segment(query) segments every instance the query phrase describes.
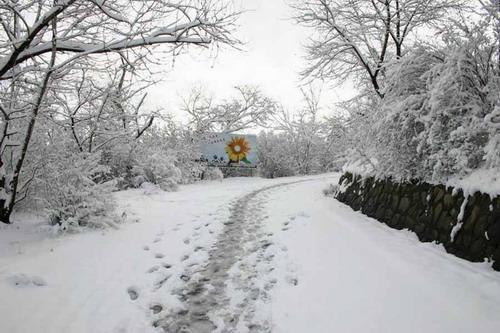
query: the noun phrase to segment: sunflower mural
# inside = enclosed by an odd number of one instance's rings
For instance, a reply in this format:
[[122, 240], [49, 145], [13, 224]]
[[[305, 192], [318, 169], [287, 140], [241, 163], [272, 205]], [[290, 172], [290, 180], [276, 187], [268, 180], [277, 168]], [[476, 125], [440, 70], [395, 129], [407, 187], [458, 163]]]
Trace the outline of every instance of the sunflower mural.
[[231, 138], [232, 139], [226, 142], [225, 151], [229, 159], [230, 163], [239, 163], [240, 161], [246, 164], [252, 164], [247, 158], [247, 154], [251, 149], [249, 143], [242, 137], [235, 136]]

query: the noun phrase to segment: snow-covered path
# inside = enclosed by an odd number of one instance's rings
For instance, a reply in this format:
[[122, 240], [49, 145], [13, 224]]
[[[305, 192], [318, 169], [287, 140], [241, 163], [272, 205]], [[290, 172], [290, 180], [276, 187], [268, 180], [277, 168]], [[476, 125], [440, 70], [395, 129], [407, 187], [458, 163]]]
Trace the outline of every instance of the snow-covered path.
[[138, 222], [123, 225], [120, 229], [45, 239], [45, 233], [27, 235], [10, 227], [0, 229], [0, 240], [9, 239], [8, 245], [0, 245], [0, 332], [280, 332], [500, 332], [500, 275], [485, 264], [473, 264], [447, 254], [437, 245], [420, 243], [410, 232], [393, 230], [356, 212], [332, 199], [323, 196], [322, 189], [337, 179], [337, 175], [322, 176], [273, 180], [255, 179], [236, 179], [185, 186], [177, 193], [150, 193], [146, 196], [141, 189], [119, 193], [120, 210], [126, 211], [130, 219]]

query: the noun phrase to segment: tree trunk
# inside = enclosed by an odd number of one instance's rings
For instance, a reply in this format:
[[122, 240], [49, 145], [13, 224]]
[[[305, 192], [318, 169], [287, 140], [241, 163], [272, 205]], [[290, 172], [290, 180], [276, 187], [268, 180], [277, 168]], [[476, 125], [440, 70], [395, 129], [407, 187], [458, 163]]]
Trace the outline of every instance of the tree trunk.
[[2, 189], [5, 197], [0, 199], [0, 221], [4, 223], [10, 224], [10, 217], [15, 207], [19, 179], [23, 166], [29, 146], [40, 108], [42, 107], [42, 103], [49, 85], [50, 78], [55, 64], [56, 52], [55, 46], [56, 34], [56, 20], [52, 19], [52, 31], [53, 35], [52, 40], [53, 47], [51, 57], [42, 83], [32, 111], [31, 117], [26, 130], [21, 148], [21, 151], [14, 168], [12, 178], [8, 184], [4, 173], [1, 177], [0, 184], [0, 189]]
[[0, 156], [0, 193], [2, 194], [2, 198], [0, 198], [0, 222], [8, 224], [10, 224], [10, 212], [8, 208], [9, 207], [5, 207], [7, 202], [6, 201], [7, 198], [4, 196], [8, 195], [8, 190], [6, 187], [6, 179], [3, 166], [3, 163]]
[[1, 199], [0, 200], [0, 222], [7, 224], [11, 224], [10, 218], [11, 212], [9, 209], [4, 206], [5, 204], [5, 200]]

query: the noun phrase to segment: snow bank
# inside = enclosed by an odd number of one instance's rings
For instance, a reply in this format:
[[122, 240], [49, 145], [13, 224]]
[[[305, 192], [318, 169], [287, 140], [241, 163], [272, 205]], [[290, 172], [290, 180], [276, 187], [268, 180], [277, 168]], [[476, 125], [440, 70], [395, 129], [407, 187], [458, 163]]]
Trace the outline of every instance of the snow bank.
[[456, 188], [462, 189], [464, 193], [472, 194], [478, 191], [487, 194], [492, 198], [500, 195], [500, 169], [495, 168], [493, 169], [482, 169], [473, 171], [472, 173], [464, 177], [458, 178], [452, 178], [445, 182], [445, 186], [450, 186]]

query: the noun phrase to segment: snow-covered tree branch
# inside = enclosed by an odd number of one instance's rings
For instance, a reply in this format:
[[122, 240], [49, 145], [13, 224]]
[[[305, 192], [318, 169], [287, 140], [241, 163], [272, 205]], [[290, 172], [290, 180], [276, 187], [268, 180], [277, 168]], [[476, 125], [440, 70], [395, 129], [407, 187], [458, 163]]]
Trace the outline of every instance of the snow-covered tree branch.
[[273, 114], [277, 111], [278, 107], [277, 103], [270, 98], [264, 95], [257, 87], [251, 86], [235, 86], [236, 95], [231, 99], [218, 103], [214, 102], [212, 97], [208, 96], [206, 92], [199, 88], [194, 89], [184, 101], [183, 109], [189, 116], [189, 125], [196, 133], [203, 133], [211, 131], [230, 133], [258, 126], [265, 127]]
[[340, 83], [350, 76], [367, 82], [379, 96], [383, 97], [383, 86], [381, 78], [385, 65], [389, 60], [403, 56], [405, 51], [404, 47], [408, 42], [408, 38], [416, 29], [429, 26], [445, 19], [449, 11], [460, 8], [461, 0], [368, 0], [309, 0], [307, 1], [294, 1], [290, 4], [295, 11], [294, 20], [299, 24], [309, 27], [313, 32], [306, 48], [308, 65], [302, 74], [310, 77], [332, 80]]
[[[51, 51], [54, 46], [57, 52], [80, 54], [76, 56], [66, 56], [62, 62], [66, 63], [84, 55], [108, 53], [132, 48], [145, 47], [158, 44], [172, 44], [176, 46], [188, 44], [208, 44], [214, 42], [229, 44], [238, 44], [231, 34], [238, 13], [231, 11], [227, 2], [205, 1], [180, 1], [146, 0], [132, 2], [119, 0], [107, 1], [90, 1], [70, 0], [54, 2], [41, 0], [24, 2], [2, 0], [2, 30], [0, 30], [0, 39], [2, 46], [0, 52], [0, 79], [11, 77], [16, 70], [21, 70], [22, 65], [36, 57]], [[59, 28], [53, 44], [50, 37], [50, 25], [53, 19], [58, 19]]]

